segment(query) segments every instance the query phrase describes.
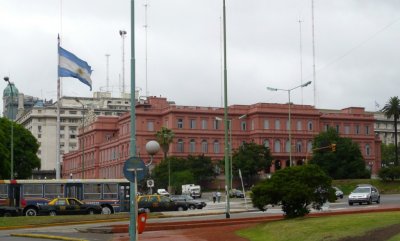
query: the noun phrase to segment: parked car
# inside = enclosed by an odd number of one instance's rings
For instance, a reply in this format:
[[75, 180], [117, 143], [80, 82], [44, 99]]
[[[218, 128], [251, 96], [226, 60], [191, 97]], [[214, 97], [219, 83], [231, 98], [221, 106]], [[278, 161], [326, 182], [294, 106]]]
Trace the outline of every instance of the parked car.
[[244, 193], [241, 191], [237, 189], [232, 189], [230, 192], [230, 197], [239, 198], [244, 198]]
[[370, 204], [373, 202], [380, 203], [380, 196], [379, 192], [377, 188], [371, 185], [360, 185], [354, 190], [353, 190], [349, 196], [348, 201], [349, 205], [353, 205], [353, 203], [359, 203], [360, 205], [365, 202], [365, 203]]
[[334, 186], [333, 188], [335, 191], [336, 198], [344, 199], [343, 198], [344, 194], [343, 193], [339, 188]]
[[0, 206], [0, 217], [4, 217], [19, 216], [20, 214], [19, 210], [18, 209], [18, 208], [6, 206]]
[[189, 207], [188, 208], [192, 210], [197, 209], [201, 209], [207, 205], [204, 201], [202, 201], [195, 199], [188, 195], [171, 195], [170, 198], [175, 202], [181, 204], [179, 203], [185, 204]]
[[168, 196], [171, 194], [167, 193], [169, 192], [164, 189], [158, 189], [157, 192], [157, 194], [162, 195]]
[[93, 214], [102, 214], [102, 207], [99, 205], [90, 204], [86, 204], [82, 202], [75, 198], [55, 198], [45, 205], [38, 205], [38, 215], [48, 215], [52, 216], [61, 215], [72, 215]]
[[152, 212], [173, 211], [183, 211], [188, 209], [188, 208], [187, 204], [183, 203], [178, 203], [174, 202], [171, 198], [168, 197], [163, 195], [159, 195], [155, 194], [156, 195], [148, 195], [138, 196], [137, 199], [138, 206], [139, 208], [143, 208], [146, 212]]

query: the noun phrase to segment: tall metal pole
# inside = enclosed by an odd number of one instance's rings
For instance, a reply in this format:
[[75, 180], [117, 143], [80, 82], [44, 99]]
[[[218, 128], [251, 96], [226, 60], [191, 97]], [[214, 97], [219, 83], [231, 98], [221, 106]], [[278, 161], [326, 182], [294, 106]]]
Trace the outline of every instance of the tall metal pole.
[[227, 70], [226, 37], [226, 13], [225, 0], [223, 0], [223, 33], [224, 39], [223, 37], [224, 53], [224, 123], [225, 145], [224, 153], [225, 163], [225, 180], [226, 202], [226, 218], [230, 218], [230, 202], [229, 198], [230, 182], [230, 161], [228, 151], [229, 153], [228, 146], [228, 105], [227, 100], [228, 102], [227, 95]]
[[[232, 119], [230, 119], [229, 122], [229, 151], [230, 167], [230, 189], [228, 190], [231, 190], [233, 186], [232, 184], [233, 182], [232, 164]], [[229, 192], [228, 193], [229, 195]]]
[[85, 129], [85, 112], [84, 105], [82, 102], [82, 179], [86, 178], [85, 177], [84, 173], [85, 169], [84, 165], [85, 161], [85, 135], [84, 137]]
[[[135, 90], [135, 23], [134, 19], [135, 15], [134, 8], [134, 0], [131, 0], [131, 67], [131, 97], [130, 95], [131, 104], [130, 113], [131, 111], [130, 122], [131, 129], [130, 132], [130, 157], [136, 157], [136, 123], [135, 125], [136, 118], [136, 114], [135, 109], [136, 105]], [[136, 189], [136, 182], [134, 183], [130, 182], [130, 225], [129, 227], [130, 241], [134, 241], [137, 240], [137, 217], [138, 213], [137, 212]], [[136, 179], [136, 171], [134, 174]]]
[[11, 119], [11, 137], [10, 150], [11, 154], [10, 173], [10, 180], [13, 180], [14, 178], [14, 154], [13, 133], [14, 116], [13, 105], [13, 90], [12, 85], [9, 80], [9, 77], [4, 77], [4, 80], [9, 83], [8, 84], [10, 88], [11, 94], [11, 100], [9, 103], [11, 114], [10, 121]]
[[315, 55], [315, 38], [314, 17], [314, 0], [311, 0], [312, 10], [312, 45], [313, 63], [313, 80], [314, 86], [313, 84], [314, 90], [314, 105], [316, 108], [317, 104], [317, 100], [316, 89], [317, 88], [316, 84], [316, 72]]
[[291, 90], [288, 90], [289, 104], [288, 102], [289, 108], [288, 112], [289, 124], [288, 130], [289, 132], [289, 155], [290, 165], [289, 164], [290, 168], [293, 164], [292, 163], [292, 146], [291, 129], [291, 101], [290, 94]]
[[125, 90], [125, 37], [127, 33], [125, 30], [121, 30], [119, 31], [121, 38], [122, 36], [122, 98], [124, 98]]

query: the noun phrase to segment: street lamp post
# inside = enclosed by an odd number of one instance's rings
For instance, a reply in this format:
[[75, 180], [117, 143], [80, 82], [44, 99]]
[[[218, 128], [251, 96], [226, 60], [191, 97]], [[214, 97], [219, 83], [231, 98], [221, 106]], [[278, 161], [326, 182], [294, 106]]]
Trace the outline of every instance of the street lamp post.
[[[232, 189], [233, 176], [232, 173], [232, 120], [230, 119], [228, 119], [229, 135], [229, 146], [228, 144], [229, 152], [229, 165], [230, 171], [229, 169], [230, 177], [230, 185], [229, 190]], [[215, 117], [216, 120], [219, 121], [223, 121], [223, 119], [219, 117]], [[229, 194], [229, 191], [228, 192]]]
[[85, 107], [83, 103], [77, 98], [75, 100], [82, 105], [82, 179], [84, 179], [84, 170], [85, 172], [84, 161], [85, 149], [84, 140], [85, 124], [84, 125], [85, 117]]
[[11, 94], [11, 100], [9, 105], [11, 110], [11, 119], [10, 117], [11, 123], [11, 142], [10, 146], [11, 152], [11, 161], [10, 180], [13, 180], [14, 178], [14, 150], [13, 137], [14, 133], [13, 128], [13, 91], [12, 85], [9, 80], [9, 77], [5, 76], [4, 79], [8, 84], [10, 86]]
[[277, 91], [279, 90], [288, 92], [288, 101], [289, 99], [288, 108], [288, 118], [289, 124], [288, 122], [289, 128], [288, 126], [289, 138], [289, 146], [290, 144], [289, 152], [289, 156], [290, 166], [292, 166], [293, 165], [292, 160], [292, 148], [291, 129], [291, 101], [290, 94], [292, 90], [302, 87], [301, 88], [308, 86], [310, 83], [311, 85], [311, 81], [309, 81], [304, 84], [300, 85], [290, 89], [282, 89], [267, 87], [267, 90], [273, 91]]

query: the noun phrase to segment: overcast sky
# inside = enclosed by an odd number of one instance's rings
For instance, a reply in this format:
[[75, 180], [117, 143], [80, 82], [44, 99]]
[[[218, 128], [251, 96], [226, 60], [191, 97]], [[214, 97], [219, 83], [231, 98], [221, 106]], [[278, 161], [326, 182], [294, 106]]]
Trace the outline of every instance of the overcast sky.
[[[109, 61], [109, 78], [114, 97], [119, 97], [122, 80], [122, 40], [118, 30], [126, 30], [125, 49], [125, 77], [126, 89], [130, 91], [130, 4], [130, 0], [0, 0], [0, 77], [9, 76], [19, 90], [27, 95], [56, 100], [57, 80], [57, 33], [61, 35], [63, 47], [89, 63], [92, 67], [93, 91], [106, 90], [106, 54], [110, 54]], [[293, 90], [291, 96], [293, 103], [314, 105], [318, 108], [342, 109], [351, 106], [364, 107], [368, 110], [376, 110], [375, 102], [379, 103], [381, 109], [391, 96], [397, 96], [400, 77], [400, 1], [396, 0], [314, 0], [316, 67], [316, 81], [306, 88]], [[222, 0], [135, 0], [135, 15], [136, 87], [141, 89], [141, 95], [164, 96], [180, 105], [210, 106], [222, 107], [222, 53], [221, 34]], [[290, 89], [308, 81], [313, 81], [311, 0], [226, 0], [227, 24], [227, 60], [228, 104], [252, 104], [261, 102], [286, 103], [289, 97], [285, 91], [274, 92], [266, 90], [267, 86], [283, 89]], [[63, 78], [62, 95], [92, 97], [89, 87], [72, 78]], [[146, 1], [148, 23], [147, 54], [148, 64], [146, 89], [145, 46], [145, 6]], [[0, 86], [2, 90], [7, 86], [3, 80]]]

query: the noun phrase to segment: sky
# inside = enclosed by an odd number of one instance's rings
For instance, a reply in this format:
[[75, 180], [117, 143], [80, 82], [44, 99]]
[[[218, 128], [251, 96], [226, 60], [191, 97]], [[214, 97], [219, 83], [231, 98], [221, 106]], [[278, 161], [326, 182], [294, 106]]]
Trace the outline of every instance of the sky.
[[[264, 103], [288, 103], [288, 91], [268, 91], [267, 87], [286, 90], [294, 88], [309, 81], [314, 81], [309, 86], [290, 90], [291, 103], [311, 105], [321, 109], [341, 109], [349, 107], [363, 107], [370, 111], [378, 110], [393, 96], [398, 96], [398, 84], [400, 80], [400, 10], [400, 1], [396, 0], [314, 0], [315, 82], [313, 76], [312, 11], [312, 0], [226, 0], [226, 48], [228, 105]], [[0, 77], [9, 76], [21, 93], [46, 99], [57, 100], [57, 34], [61, 35], [61, 46], [89, 63], [92, 67], [93, 91], [76, 79], [62, 78], [62, 96], [92, 97], [94, 91], [105, 91], [107, 87], [107, 59], [106, 54], [110, 54], [108, 67], [109, 89], [115, 97], [120, 97], [124, 78], [126, 91], [130, 91], [131, 73], [130, 69], [131, 53], [131, 0], [0, 0]], [[140, 90], [140, 96], [164, 96], [178, 105], [223, 107], [223, 81], [222, 0], [134, 0], [135, 31], [136, 89]], [[125, 75], [122, 74], [123, 42], [125, 57]], [[120, 29], [128, 31], [124, 41], [119, 33]], [[8, 83], [1, 82], [0, 88], [4, 89]], [[147, 29], [146, 24], [145, 4], [147, 4]]]

